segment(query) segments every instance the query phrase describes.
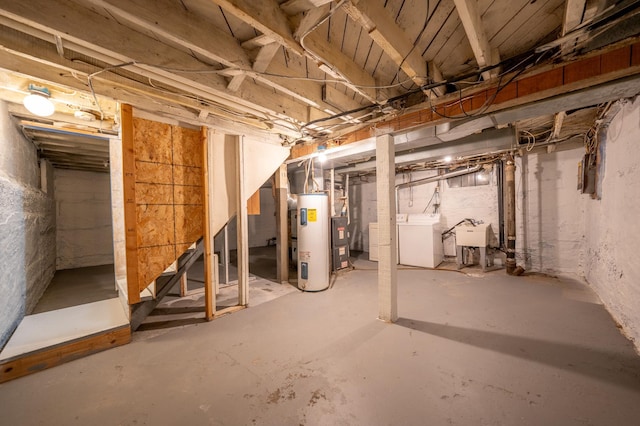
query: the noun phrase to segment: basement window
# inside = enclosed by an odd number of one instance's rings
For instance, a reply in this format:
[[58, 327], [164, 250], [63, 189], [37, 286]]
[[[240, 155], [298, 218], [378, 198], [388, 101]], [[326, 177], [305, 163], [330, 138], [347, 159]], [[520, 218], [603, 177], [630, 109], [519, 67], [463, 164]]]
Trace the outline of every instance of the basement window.
[[489, 185], [490, 181], [490, 171], [484, 170], [484, 169], [477, 172], [451, 178], [447, 179], [448, 186], [451, 188], [466, 187]]

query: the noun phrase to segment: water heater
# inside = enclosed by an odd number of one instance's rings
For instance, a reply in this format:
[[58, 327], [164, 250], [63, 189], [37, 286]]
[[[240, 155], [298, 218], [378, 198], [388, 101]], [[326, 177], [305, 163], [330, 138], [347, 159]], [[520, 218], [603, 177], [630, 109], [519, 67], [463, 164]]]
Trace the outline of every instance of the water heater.
[[329, 206], [328, 195], [324, 193], [315, 193], [311, 194], [299, 194], [297, 206], [298, 275], [298, 287], [305, 291], [318, 291], [328, 289], [330, 278], [330, 252], [329, 229]]

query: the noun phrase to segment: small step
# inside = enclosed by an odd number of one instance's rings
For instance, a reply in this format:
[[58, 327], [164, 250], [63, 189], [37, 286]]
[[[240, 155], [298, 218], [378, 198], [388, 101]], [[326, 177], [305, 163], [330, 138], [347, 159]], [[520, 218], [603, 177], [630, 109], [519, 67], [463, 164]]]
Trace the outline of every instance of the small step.
[[129, 323], [119, 299], [115, 298], [27, 316], [22, 321], [0, 354], [0, 383], [45, 369], [113, 347], [119, 346], [130, 342], [131, 334]]

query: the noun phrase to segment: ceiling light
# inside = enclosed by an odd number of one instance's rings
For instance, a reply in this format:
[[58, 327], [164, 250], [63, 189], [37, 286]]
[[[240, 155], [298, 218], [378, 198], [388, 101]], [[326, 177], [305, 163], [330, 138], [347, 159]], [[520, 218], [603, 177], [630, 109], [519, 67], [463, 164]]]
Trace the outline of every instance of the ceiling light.
[[28, 90], [31, 93], [24, 98], [23, 103], [27, 110], [38, 116], [44, 117], [51, 116], [55, 110], [54, 106], [50, 99], [50, 91], [45, 87], [40, 87], [29, 83]]
[[445, 161], [443, 162], [450, 163], [452, 161], [452, 157], [448, 155], [449, 156], [445, 156], [443, 160]]
[[317, 158], [320, 163], [324, 163], [327, 159], [327, 158], [326, 154], [322, 153], [320, 153]]

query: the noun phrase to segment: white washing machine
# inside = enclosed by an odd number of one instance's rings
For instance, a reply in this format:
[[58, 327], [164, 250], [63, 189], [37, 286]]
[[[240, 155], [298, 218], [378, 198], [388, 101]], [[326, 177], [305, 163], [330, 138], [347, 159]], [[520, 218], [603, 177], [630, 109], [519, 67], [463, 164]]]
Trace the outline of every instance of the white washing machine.
[[442, 228], [440, 222], [440, 216], [428, 214], [408, 214], [406, 222], [398, 223], [398, 231], [399, 263], [403, 265], [433, 268], [437, 267], [443, 260]]

